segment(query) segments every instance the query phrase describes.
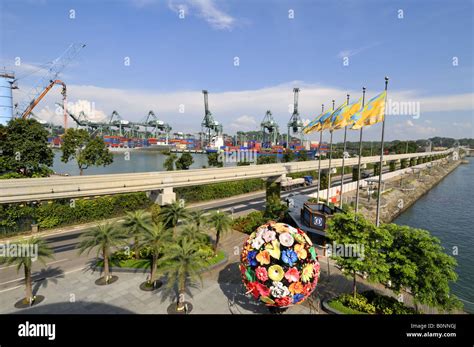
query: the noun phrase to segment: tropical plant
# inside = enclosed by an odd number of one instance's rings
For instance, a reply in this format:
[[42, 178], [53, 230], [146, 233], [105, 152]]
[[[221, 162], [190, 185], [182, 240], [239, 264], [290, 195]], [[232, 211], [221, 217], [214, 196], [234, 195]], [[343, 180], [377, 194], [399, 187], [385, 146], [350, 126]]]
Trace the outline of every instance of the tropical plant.
[[173, 234], [176, 235], [176, 231], [177, 227], [179, 221], [188, 218], [188, 212], [186, 209], [185, 205], [177, 201], [172, 203], [163, 207], [160, 212], [159, 215], [166, 228], [173, 228]]
[[134, 243], [133, 247], [135, 254], [135, 258], [138, 259], [139, 257], [139, 238], [151, 221], [151, 215], [144, 210], [137, 210], [132, 212], [126, 212], [125, 220], [123, 224], [126, 229], [127, 234], [134, 237]]
[[208, 217], [206, 215], [206, 211], [202, 210], [194, 210], [189, 213], [187, 220], [188, 222], [193, 224], [197, 226], [198, 230], [199, 229], [204, 226], [205, 226], [208, 221]]
[[167, 159], [164, 161], [163, 165], [167, 172], [168, 171], [173, 171], [174, 169], [174, 164], [175, 162], [178, 158], [176, 154], [172, 153], [169, 153], [165, 155], [167, 155]]
[[107, 148], [103, 139], [98, 137], [92, 137], [85, 129], [75, 129], [71, 128], [66, 130], [66, 132], [63, 138], [63, 143], [61, 147], [62, 151], [61, 161], [66, 163], [72, 159], [76, 160], [81, 175], [83, 175], [84, 170], [91, 166], [105, 166], [110, 165], [113, 161], [113, 155]]
[[117, 247], [125, 243], [128, 236], [120, 229], [109, 223], [98, 225], [94, 228], [86, 232], [81, 236], [81, 240], [78, 245], [79, 254], [83, 254], [85, 251], [88, 255], [93, 249], [97, 249], [97, 253], [96, 256], [102, 255], [103, 259], [104, 275], [104, 280], [107, 285], [111, 277], [110, 275], [109, 266], [110, 249], [113, 247]]
[[206, 259], [206, 252], [200, 243], [189, 239], [188, 237], [180, 237], [173, 243], [167, 245], [163, 256], [159, 261], [159, 265], [166, 277], [168, 289], [177, 289], [177, 303], [176, 310], [181, 312], [185, 310], [185, 297], [187, 285], [196, 283], [198, 279], [201, 280], [200, 271], [204, 267], [209, 263]]
[[221, 234], [227, 232], [231, 229], [232, 224], [232, 220], [227, 213], [219, 211], [220, 210], [216, 210], [210, 213], [209, 219], [209, 223], [214, 229], [216, 233], [216, 236], [214, 248], [214, 253], [217, 254], [217, 250], [220, 239]]
[[48, 131], [37, 121], [33, 119], [24, 119], [18, 118], [10, 120], [6, 126], [0, 125], [0, 147], [1, 151], [0, 160], [0, 175], [7, 173], [11, 173], [10, 178], [40, 176], [48, 176], [51, 171], [48, 167], [53, 165], [54, 153], [48, 145]]
[[178, 170], [188, 170], [193, 163], [194, 163], [194, 160], [191, 154], [186, 152], [187, 153], [183, 153], [179, 159], [175, 162], [176, 168]]
[[386, 260], [386, 252], [392, 242], [391, 235], [364, 218], [362, 214], [347, 213], [336, 213], [328, 223], [328, 228], [325, 234], [334, 245], [353, 245], [357, 247], [354, 252], [348, 252], [351, 254], [340, 254], [336, 252], [331, 256], [344, 270], [344, 274], [353, 278], [353, 296], [356, 297], [357, 291], [357, 273], [366, 273], [368, 281], [383, 283], [388, 280], [389, 272], [389, 266]]
[[189, 222], [187, 222], [182, 230], [180, 234], [180, 236], [186, 237], [197, 242], [201, 242], [201, 243], [205, 244], [209, 242], [209, 237], [207, 234], [203, 233], [201, 229], [196, 225]]
[[152, 286], [156, 280], [157, 266], [159, 257], [163, 252], [165, 245], [169, 242], [171, 242], [172, 236], [170, 230], [165, 228], [162, 223], [154, 223], [150, 226], [146, 227], [142, 235], [141, 240], [141, 244], [146, 247], [150, 252], [151, 256], [151, 260], [150, 277], [148, 283]]
[[8, 265], [15, 264], [18, 272], [23, 268], [25, 281], [25, 293], [24, 304], [28, 303], [32, 305], [35, 299], [32, 288], [32, 265], [34, 260], [39, 260], [42, 264], [46, 264], [45, 260], [49, 258], [54, 258], [52, 250], [43, 239], [35, 237], [21, 240], [15, 244], [17, 250], [22, 250], [21, 252], [17, 252], [17, 256], [9, 256], [0, 258], [0, 263], [4, 263]]

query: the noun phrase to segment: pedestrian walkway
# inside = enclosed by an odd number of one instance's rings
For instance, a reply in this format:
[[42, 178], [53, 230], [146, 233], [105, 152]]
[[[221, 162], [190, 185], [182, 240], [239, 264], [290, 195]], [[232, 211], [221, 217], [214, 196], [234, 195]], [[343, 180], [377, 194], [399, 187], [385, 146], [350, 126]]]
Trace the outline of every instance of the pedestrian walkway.
[[[24, 297], [24, 287], [15, 288], [0, 293], [0, 313], [69, 314], [118, 314], [122, 313], [159, 314], [166, 314], [168, 306], [175, 302], [175, 292], [168, 292], [163, 288], [153, 292], [144, 292], [139, 289], [139, 285], [147, 279], [148, 273], [116, 273], [120, 280], [108, 286], [98, 286], [93, 283], [101, 275], [88, 269], [83, 269], [33, 283], [35, 295], [43, 295], [46, 299], [37, 306], [21, 310], [14, 307], [14, 303]], [[193, 305], [192, 314], [244, 314], [255, 313], [266, 314], [269, 310], [263, 305], [255, 301], [252, 297], [245, 295], [245, 290], [242, 283], [238, 266], [241, 247], [247, 236], [235, 231], [223, 236], [220, 248], [225, 250], [228, 255], [228, 262], [202, 275], [202, 283], [190, 289], [189, 295], [185, 299]], [[352, 280], [345, 278], [339, 269], [331, 265], [330, 269], [331, 277], [326, 276], [328, 272], [326, 258], [320, 255], [321, 269], [321, 278], [312, 299], [288, 309], [287, 314], [306, 314], [325, 313], [320, 310], [320, 300], [334, 297], [342, 293], [350, 293], [352, 289]], [[389, 290], [380, 285], [370, 285], [358, 278], [358, 291], [374, 288], [387, 294], [391, 294]]]

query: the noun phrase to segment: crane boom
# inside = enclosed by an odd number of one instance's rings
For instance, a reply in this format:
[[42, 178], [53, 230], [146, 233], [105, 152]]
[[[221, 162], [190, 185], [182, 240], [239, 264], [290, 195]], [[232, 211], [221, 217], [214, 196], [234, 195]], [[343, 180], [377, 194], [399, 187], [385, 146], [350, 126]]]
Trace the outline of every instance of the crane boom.
[[30, 115], [32, 111], [36, 106], [43, 98], [52, 88], [55, 84], [62, 85], [62, 89], [61, 93], [63, 96], [63, 106], [66, 116], [66, 94], [67, 92], [65, 83], [60, 80], [51, 80], [50, 82], [38, 96], [38, 97], [32, 100], [24, 112], [22, 113], [21, 118], [26, 119]]
[[[73, 43], [57, 58], [54, 60], [48, 70], [42, 77], [35, 86], [27, 94], [23, 100], [17, 107], [17, 114], [22, 116], [26, 114], [26, 118], [31, 110], [27, 112], [28, 109], [35, 100], [39, 99], [40, 96], [49, 85], [51, 81], [57, 80], [58, 76], [63, 70], [77, 55], [81, 49], [85, 47], [85, 44], [77, 44]], [[64, 121], [67, 122], [67, 115], [65, 112], [64, 117]], [[66, 127], [66, 123], [63, 125]]]

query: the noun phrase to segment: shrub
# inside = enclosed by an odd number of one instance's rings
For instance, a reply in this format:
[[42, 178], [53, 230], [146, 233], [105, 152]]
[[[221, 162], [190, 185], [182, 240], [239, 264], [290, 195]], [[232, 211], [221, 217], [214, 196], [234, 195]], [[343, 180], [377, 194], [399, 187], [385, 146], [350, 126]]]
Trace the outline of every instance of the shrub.
[[233, 228], [238, 231], [248, 234], [250, 234], [259, 226], [265, 223], [266, 219], [262, 211], [255, 211], [250, 213], [245, 216], [239, 217], [233, 221]]
[[345, 306], [358, 311], [373, 314], [377, 311], [376, 310], [375, 306], [374, 306], [368, 302], [367, 298], [360, 294], [357, 294], [355, 298], [352, 294], [345, 294], [340, 297], [338, 301], [339, 301]]
[[249, 179], [247, 180], [242, 180], [229, 182], [209, 184], [200, 186], [180, 187], [176, 188], [175, 191], [179, 199], [183, 199], [188, 202], [203, 201], [228, 197], [260, 190], [265, 189], [265, 182], [261, 179]]

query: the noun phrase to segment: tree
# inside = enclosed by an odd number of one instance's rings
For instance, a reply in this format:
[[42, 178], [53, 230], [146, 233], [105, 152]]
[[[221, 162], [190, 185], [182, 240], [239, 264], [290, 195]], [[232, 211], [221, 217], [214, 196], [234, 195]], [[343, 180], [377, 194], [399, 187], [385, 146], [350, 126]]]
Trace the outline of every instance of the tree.
[[162, 223], [154, 223], [150, 225], [152, 226], [147, 226], [144, 230], [141, 237], [142, 245], [148, 247], [149, 247], [152, 256], [151, 263], [149, 284], [153, 286], [156, 281], [157, 266], [159, 257], [163, 252], [165, 245], [171, 241], [172, 235], [170, 231], [164, 227]]
[[299, 150], [298, 161], [308, 161], [308, 155], [307, 151], [303, 150], [301, 150], [300, 152]]
[[176, 237], [176, 228], [178, 224], [179, 220], [185, 220], [188, 216], [188, 212], [185, 207], [185, 205], [176, 201], [172, 203], [163, 207], [160, 212], [159, 215], [166, 228], [173, 228], [173, 233]]
[[168, 153], [167, 155], [167, 159], [165, 160], [163, 165], [167, 172], [168, 171], [173, 171], [174, 169], [174, 164], [175, 162], [178, 158], [176, 154], [172, 153]]
[[[33, 295], [32, 284], [32, 267], [33, 259], [37, 257], [37, 258], [42, 264], [46, 265], [46, 259], [50, 258], [54, 258], [52, 250], [42, 238], [33, 237], [16, 242], [16, 246], [18, 250], [24, 250], [16, 256], [0, 257], [0, 263], [4, 263], [8, 265], [12, 264], [16, 264], [17, 271], [19, 272], [22, 267], [24, 271], [25, 285], [25, 293], [24, 304], [29, 303], [31, 306], [34, 302], [35, 298]], [[35, 255], [27, 253], [27, 251], [31, 252], [34, 249]]]
[[203, 233], [201, 229], [197, 226], [188, 222], [184, 227], [180, 235], [182, 237], [186, 237], [191, 240], [204, 244], [209, 242], [209, 237], [207, 234]]
[[208, 153], [208, 163], [210, 167], [223, 167], [223, 163], [220, 159], [219, 161], [219, 154], [216, 152], [212, 152]]
[[291, 162], [295, 160], [295, 156], [294, 152], [290, 150], [286, 150], [283, 156], [282, 161], [286, 163], [289, 162]]
[[61, 162], [62, 161], [66, 163], [73, 159], [76, 160], [81, 175], [83, 175], [84, 170], [91, 166], [105, 166], [110, 165], [113, 161], [113, 155], [107, 148], [105, 143], [102, 138], [97, 137], [93, 138], [85, 129], [75, 129], [71, 128], [66, 130], [66, 132], [63, 138]]
[[209, 219], [206, 215], [206, 211], [202, 210], [194, 210], [189, 213], [187, 220], [189, 223], [194, 225], [199, 229], [207, 223]]
[[217, 254], [217, 250], [220, 239], [221, 234], [227, 232], [231, 229], [232, 224], [232, 220], [227, 213], [219, 211], [220, 210], [216, 210], [210, 213], [209, 219], [209, 223], [214, 229], [216, 233], [216, 236], [214, 248], [214, 253]]
[[48, 133], [39, 122], [33, 119], [24, 119], [18, 118], [10, 120], [7, 126], [0, 125], [0, 175], [7, 173], [17, 173], [24, 177], [39, 177], [48, 176], [52, 171], [48, 167], [53, 166], [54, 153], [48, 145]]
[[205, 257], [207, 253], [203, 248], [201, 244], [186, 237], [180, 237], [173, 243], [167, 245], [163, 257], [159, 260], [159, 265], [162, 269], [167, 279], [167, 285], [168, 289], [172, 289], [177, 288], [177, 303], [176, 310], [180, 312], [185, 311], [185, 296], [187, 285], [197, 282], [197, 279], [201, 280], [200, 272], [208, 263]]
[[454, 296], [450, 294], [449, 284], [457, 279], [455, 268], [457, 264], [455, 258], [446, 254], [443, 249], [438, 238], [432, 236], [428, 231], [394, 224], [382, 224], [381, 229], [393, 236], [393, 242], [387, 253], [387, 261], [390, 265], [389, 275], [392, 289], [397, 292], [408, 287], [414, 296], [415, 304], [420, 303], [450, 311], [450, 310], [462, 307], [461, 302]]
[[97, 252], [96, 256], [102, 255], [103, 259], [104, 276], [103, 278], [106, 285], [111, 278], [109, 268], [110, 247], [117, 247], [125, 243], [125, 242], [128, 237], [121, 229], [117, 228], [108, 222], [107, 224], [101, 224], [81, 235], [81, 239], [78, 245], [79, 253], [80, 254], [87, 252], [88, 255], [93, 249], [97, 249]]
[[124, 223], [124, 227], [128, 229], [128, 235], [134, 236], [134, 244], [133, 248], [135, 253], [135, 258], [138, 259], [139, 257], [139, 238], [146, 228], [150, 223], [151, 216], [143, 210], [137, 210], [132, 212], [126, 212], [126, 215]]
[[276, 156], [272, 155], [264, 155], [262, 156], [258, 156], [257, 161], [257, 165], [264, 164], [269, 164], [276, 163]]
[[344, 270], [345, 275], [353, 277], [353, 294], [356, 298], [357, 290], [357, 272], [367, 274], [369, 282], [385, 282], [388, 278], [389, 268], [386, 262], [386, 249], [391, 245], [392, 241], [390, 234], [379, 228], [364, 218], [362, 214], [348, 213], [336, 213], [328, 223], [328, 228], [325, 234], [331, 242], [335, 245], [345, 246], [352, 245], [358, 252], [351, 254], [339, 254], [334, 249], [332, 257]]
[[188, 170], [191, 165], [193, 164], [194, 160], [191, 154], [189, 153], [183, 153], [180, 158], [176, 161], [176, 169], [179, 170]]
[[266, 203], [264, 215], [265, 218], [278, 221], [283, 219], [288, 209], [287, 205], [283, 204], [279, 198], [275, 196], [269, 198]]

